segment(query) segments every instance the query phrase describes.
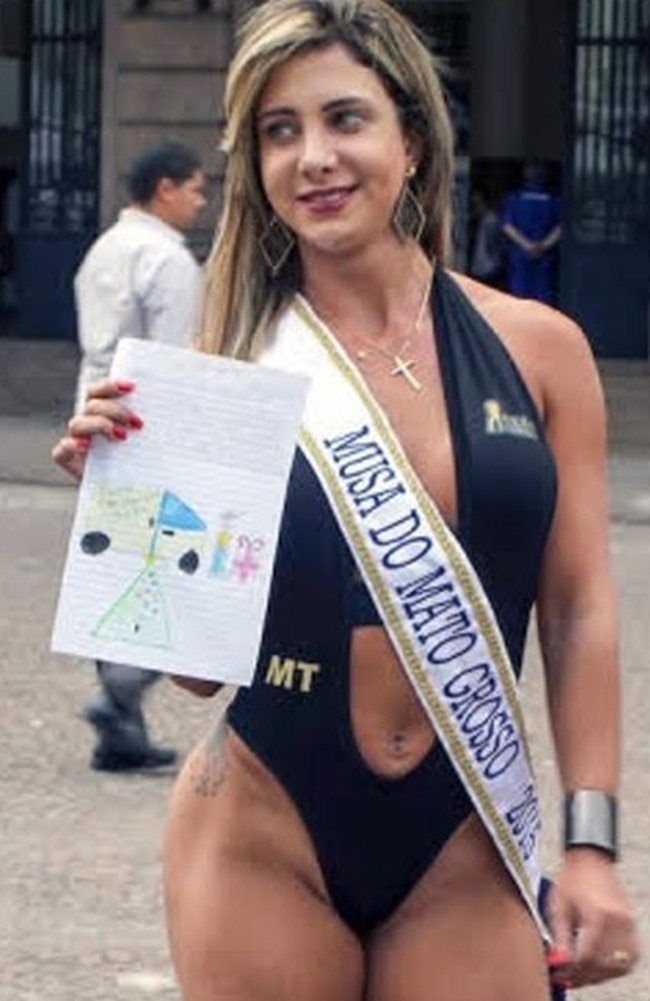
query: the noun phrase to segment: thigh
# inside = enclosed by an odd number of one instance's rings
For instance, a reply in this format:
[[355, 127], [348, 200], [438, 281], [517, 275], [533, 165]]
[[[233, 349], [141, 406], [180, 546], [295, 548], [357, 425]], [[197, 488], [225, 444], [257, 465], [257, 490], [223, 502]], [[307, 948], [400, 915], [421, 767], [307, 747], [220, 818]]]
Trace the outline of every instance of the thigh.
[[271, 853], [243, 851], [224, 831], [232, 824], [227, 789], [206, 805], [210, 813], [210, 832], [196, 812], [188, 817], [186, 797], [182, 790], [175, 795], [167, 828], [165, 848], [165, 893], [168, 932], [172, 956], [184, 1001], [362, 1001], [364, 960], [359, 943], [327, 903], [308, 884]]
[[368, 954], [368, 985], [365, 1001], [549, 1001], [549, 988], [543, 945], [535, 923], [499, 860], [487, 857], [485, 868], [477, 879], [466, 879], [445, 859], [439, 873], [434, 864], [402, 908], [373, 937]]
[[485, 914], [475, 907], [462, 908], [454, 904], [448, 909], [443, 907], [438, 914], [424, 914], [393, 929], [375, 944], [369, 962], [369, 974], [366, 1001], [549, 1001], [549, 984], [538, 934], [534, 929], [527, 929], [520, 920], [511, 920], [507, 913], [491, 910]]
[[168, 928], [174, 962], [184, 1001], [354, 1001], [362, 1001], [363, 961], [359, 945], [325, 905], [304, 888], [271, 871], [256, 870], [238, 863], [225, 865], [222, 872], [213, 862], [208, 878], [204, 868], [195, 866], [187, 873], [181, 892], [175, 892], [173, 905], [168, 906]]

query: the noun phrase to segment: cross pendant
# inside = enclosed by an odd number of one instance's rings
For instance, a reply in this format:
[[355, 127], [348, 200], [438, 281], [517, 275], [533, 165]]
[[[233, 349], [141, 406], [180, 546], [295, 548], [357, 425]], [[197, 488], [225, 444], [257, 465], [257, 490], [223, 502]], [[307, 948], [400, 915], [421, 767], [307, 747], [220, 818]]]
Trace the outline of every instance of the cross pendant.
[[399, 354], [395, 354], [393, 359], [396, 367], [390, 372], [391, 376], [396, 376], [401, 375], [406, 379], [413, 389], [417, 391], [421, 390], [421, 384], [416, 378], [410, 370], [415, 366], [416, 361], [408, 359], [402, 359]]

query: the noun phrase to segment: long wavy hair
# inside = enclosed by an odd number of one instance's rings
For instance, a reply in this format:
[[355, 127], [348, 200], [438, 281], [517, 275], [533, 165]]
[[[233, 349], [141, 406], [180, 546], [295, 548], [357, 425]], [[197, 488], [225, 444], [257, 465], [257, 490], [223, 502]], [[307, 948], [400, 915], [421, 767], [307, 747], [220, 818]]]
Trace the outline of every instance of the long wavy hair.
[[225, 90], [225, 129], [221, 146], [227, 157], [222, 214], [213, 248], [207, 262], [203, 323], [197, 344], [200, 350], [242, 358], [253, 358], [263, 347], [269, 328], [285, 304], [302, 283], [299, 254], [295, 248], [278, 276], [272, 276], [257, 244], [273, 214], [261, 183], [255, 115], [263, 92], [274, 69], [296, 55], [338, 43], [344, 46], [359, 63], [374, 70], [394, 101], [404, 133], [418, 138], [422, 155], [412, 182], [424, 209], [426, 223], [419, 243], [428, 257], [446, 263], [450, 251], [453, 136], [437, 62], [411, 23], [385, 0], [268, 0], [251, 11], [240, 32], [238, 49], [229, 69]]

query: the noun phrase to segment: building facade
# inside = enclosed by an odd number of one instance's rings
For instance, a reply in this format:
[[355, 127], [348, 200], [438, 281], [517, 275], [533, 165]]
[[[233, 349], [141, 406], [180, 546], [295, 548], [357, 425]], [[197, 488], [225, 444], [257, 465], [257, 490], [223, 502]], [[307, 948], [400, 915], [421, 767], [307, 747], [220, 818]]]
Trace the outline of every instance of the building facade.
[[[650, 0], [394, 0], [419, 25], [447, 67], [447, 87], [457, 135], [456, 235], [458, 267], [466, 267], [474, 236], [473, 193], [478, 191], [495, 206], [518, 181], [524, 162], [541, 160], [561, 201], [563, 225], [558, 282], [560, 306], [585, 326], [597, 356], [648, 359], [650, 282]], [[223, 163], [218, 149], [224, 76], [234, 48], [236, 23], [255, 0], [0, 0], [0, 212], [1, 329], [21, 337], [75, 337], [70, 280], [82, 254], [99, 229], [110, 223], [125, 200], [123, 176], [134, 153], [150, 140], [174, 136], [201, 153], [209, 176], [210, 203], [191, 239], [199, 258], [206, 254], [218, 212]]]

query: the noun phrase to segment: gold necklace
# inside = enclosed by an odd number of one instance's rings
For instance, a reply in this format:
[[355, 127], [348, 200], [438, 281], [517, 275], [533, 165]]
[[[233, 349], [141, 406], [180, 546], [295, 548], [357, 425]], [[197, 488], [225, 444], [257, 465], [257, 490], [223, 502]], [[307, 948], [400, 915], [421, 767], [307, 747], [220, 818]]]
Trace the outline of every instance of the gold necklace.
[[[395, 350], [390, 350], [369, 339], [357, 335], [358, 339], [365, 343], [371, 351], [383, 355], [394, 365], [390, 371], [391, 376], [403, 376], [414, 391], [419, 392], [422, 388], [422, 384], [412, 372], [418, 363], [415, 359], [404, 356], [411, 337], [419, 331], [429, 301], [433, 278], [433, 268], [427, 282], [413, 327], [401, 345]], [[356, 357], [362, 361], [368, 358], [368, 350], [361, 350], [356, 352]]]

